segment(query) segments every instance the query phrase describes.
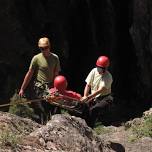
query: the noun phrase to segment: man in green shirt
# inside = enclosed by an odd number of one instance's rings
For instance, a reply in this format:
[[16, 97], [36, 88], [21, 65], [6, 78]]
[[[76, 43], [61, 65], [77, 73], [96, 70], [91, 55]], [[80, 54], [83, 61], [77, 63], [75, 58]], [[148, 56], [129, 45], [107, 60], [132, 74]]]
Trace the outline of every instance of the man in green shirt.
[[[44, 38], [40, 38], [38, 42], [38, 46], [41, 52], [33, 57], [30, 64], [29, 69], [25, 76], [24, 80], [20, 89], [19, 94], [22, 97], [24, 94], [25, 90], [27, 87], [33, 76], [34, 78], [34, 97], [41, 98], [44, 92], [53, 85], [54, 78], [58, 75], [60, 70], [60, 63], [59, 59], [57, 55], [51, 52], [51, 45], [49, 39], [46, 37], [42, 37]], [[44, 101], [36, 103], [32, 103], [35, 105], [33, 107], [36, 114], [39, 115], [39, 121], [44, 122], [42, 123], [46, 122], [46, 120], [49, 114], [50, 110], [49, 108], [52, 105], [48, 105], [48, 103]]]

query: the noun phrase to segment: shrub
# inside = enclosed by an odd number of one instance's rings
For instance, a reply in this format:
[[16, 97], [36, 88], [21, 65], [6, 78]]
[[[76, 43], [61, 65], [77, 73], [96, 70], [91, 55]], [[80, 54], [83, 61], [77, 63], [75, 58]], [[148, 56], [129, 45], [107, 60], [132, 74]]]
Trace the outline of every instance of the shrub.
[[100, 134], [105, 134], [110, 132], [111, 131], [103, 126], [105, 125], [101, 125], [103, 124], [99, 122], [97, 123], [96, 124], [93, 130], [99, 135]]
[[32, 118], [34, 114], [34, 113], [33, 109], [28, 106], [30, 105], [23, 103], [27, 101], [28, 100], [24, 98], [20, 98], [18, 94], [16, 92], [11, 99], [10, 105], [11, 103], [11, 105], [9, 109], [9, 113], [17, 115], [23, 117], [28, 118]]
[[150, 115], [145, 118], [144, 119], [143, 123], [139, 124], [141, 125], [136, 125], [132, 127], [133, 133], [135, 133], [136, 137], [139, 138], [144, 137], [142, 136], [151, 137], [152, 139], [152, 114]]
[[20, 140], [21, 142], [21, 138], [18, 134], [17, 136], [15, 132], [14, 133], [9, 130], [10, 129], [6, 129], [0, 133], [0, 147], [10, 146], [11, 148], [15, 149], [16, 148], [18, 143], [19, 143]]

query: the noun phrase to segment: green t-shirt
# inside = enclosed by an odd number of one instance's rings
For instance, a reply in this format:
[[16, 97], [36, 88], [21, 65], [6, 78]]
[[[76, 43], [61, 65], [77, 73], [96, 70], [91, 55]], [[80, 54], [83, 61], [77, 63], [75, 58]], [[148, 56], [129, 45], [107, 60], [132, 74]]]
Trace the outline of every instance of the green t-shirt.
[[29, 69], [33, 68], [32, 69], [36, 72], [36, 79], [39, 81], [51, 83], [53, 82], [55, 75], [56, 72], [57, 74], [60, 70], [60, 63], [59, 59], [57, 55], [53, 53], [50, 53], [50, 56], [47, 58], [44, 57], [42, 53], [40, 53], [36, 55], [32, 58]]

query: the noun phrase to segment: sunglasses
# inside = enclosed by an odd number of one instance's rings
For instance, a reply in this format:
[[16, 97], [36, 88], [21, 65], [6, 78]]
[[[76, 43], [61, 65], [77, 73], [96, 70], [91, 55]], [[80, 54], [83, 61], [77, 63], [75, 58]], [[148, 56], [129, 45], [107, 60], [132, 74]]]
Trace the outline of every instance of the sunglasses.
[[47, 47], [39, 47], [40, 50], [43, 51], [49, 48], [49, 46], [45, 46]]

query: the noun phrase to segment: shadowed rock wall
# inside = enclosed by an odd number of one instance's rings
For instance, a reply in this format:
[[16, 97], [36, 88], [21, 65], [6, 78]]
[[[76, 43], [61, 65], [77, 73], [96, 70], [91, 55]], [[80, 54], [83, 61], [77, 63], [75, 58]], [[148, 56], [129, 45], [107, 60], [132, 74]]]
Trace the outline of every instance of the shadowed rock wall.
[[53, 47], [53, 51], [59, 55], [61, 61], [62, 73], [66, 75], [69, 82], [69, 88], [79, 92], [83, 95], [83, 89], [85, 84], [84, 80], [89, 72], [95, 65], [96, 60], [99, 55], [108, 55], [111, 60], [111, 65], [109, 70], [112, 72], [114, 78], [113, 91], [116, 100], [121, 101], [127, 105], [136, 106], [141, 104], [150, 106], [152, 85], [151, 80], [152, 71], [151, 60], [151, 5], [151, 1], [137, 0], [131, 0], [126, 2], [110, 0], [94, 1], [90, 0], [29, 0], [1, 0], [0, 5], [0, 18], [1, 22], [0, 27], [0, 71], [1, 75], [0, 80], [0, 97], [1, 103], [6, 102], [20, 86], [27, 70], [31, 59], [34, 54], [38, 53], [37, 42], [40, 36], [48, 36], [51, 40]]

